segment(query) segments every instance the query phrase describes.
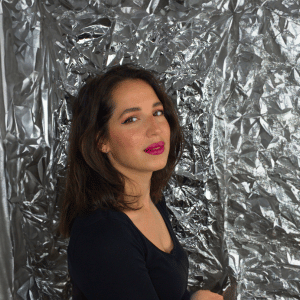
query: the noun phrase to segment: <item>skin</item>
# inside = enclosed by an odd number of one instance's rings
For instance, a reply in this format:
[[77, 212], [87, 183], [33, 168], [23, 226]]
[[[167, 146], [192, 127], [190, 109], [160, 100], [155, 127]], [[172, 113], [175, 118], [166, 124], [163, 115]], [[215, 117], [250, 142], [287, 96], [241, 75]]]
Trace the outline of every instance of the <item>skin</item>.
[[[116, 106], [114, 113], [108, 123], [109, 135], [109, 139], [101, 146], [101, 151], [105, 152], [109, 151], [108, 157], [112, 165], [120, 172], [136, 182], [135, 186], [126, 181], [125, 188], [126, 193], [135, 194], [141, 193], [142, 197], [139, 200], [137, 207], [143, 205], [142, 211], [153, 211], [150, 195], [150, 183], [153, 172], [164, 168], [167, 163], [170, 146], [170, 127], [168, 122], [161, 110], [165, 109], [161, 106], [152, 107], [153, 104], [160, 101], [152, 87], [145, 81], [138, 79], [136, 80], [126, 80], [120, 83], [115, 89], [112, 94], [112, 98]], [[161, 141], [165, 142], [163, 154], [153, 156], [143, 151], [150, 145]], [[128, 113], [119, 118], [124, 110], [133, 107], [140, 107], [142, 111], [136, 111]], [[123, 123], [127, 120], [126, 124]]]
[[191, 300], [224, 300], [223, 296], [222, 296], [218, 294], [210, 292], [212, 291], [206, 290], [200, 290], [191, 295]]

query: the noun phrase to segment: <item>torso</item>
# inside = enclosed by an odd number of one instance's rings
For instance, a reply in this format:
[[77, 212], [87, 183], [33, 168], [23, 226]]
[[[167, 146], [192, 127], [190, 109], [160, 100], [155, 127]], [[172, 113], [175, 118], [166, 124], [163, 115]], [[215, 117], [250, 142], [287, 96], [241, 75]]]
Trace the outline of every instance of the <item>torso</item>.
[[131, 220], [134, 224], [141, 232], [144, 236], [163, 252], [170, 253], [174, 247], [173, 242], [167, 227], [163, 218], [157, 208], [153, 205], [151, 211], [152, 212], [142, 213], [132, 211], [124, 212]]

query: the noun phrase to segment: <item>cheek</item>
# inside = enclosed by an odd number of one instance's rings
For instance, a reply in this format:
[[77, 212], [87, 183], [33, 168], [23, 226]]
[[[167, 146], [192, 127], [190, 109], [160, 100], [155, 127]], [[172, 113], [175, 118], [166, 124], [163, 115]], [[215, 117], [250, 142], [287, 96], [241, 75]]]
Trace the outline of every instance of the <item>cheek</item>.
[[113, 132], [115, 133], [111, 133], [111, 138], [114, 148], [118, 150], [125, 149], [129, 149], [133, 148], [138, 145], [139, 145], [139, 141], [138, 134], [137, 132]]
[[127, 142], [126, 141], [126, 140], [122, 134], [118, 133], [114, 133], [112, 134], [111, 135], [111, 140], [114, 147], [114, 148], [125, 147]]

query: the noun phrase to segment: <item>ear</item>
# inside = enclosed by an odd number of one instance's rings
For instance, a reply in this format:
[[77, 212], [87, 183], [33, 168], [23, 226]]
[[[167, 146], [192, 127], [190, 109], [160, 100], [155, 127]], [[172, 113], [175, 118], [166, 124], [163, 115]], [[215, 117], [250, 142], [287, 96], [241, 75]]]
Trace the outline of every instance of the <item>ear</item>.
[[[99, 150], [100, 151], [104, 153], [107, 153], [109, 150], [109, 148], [107, 144], [100, 139], [97, 145], [97, 146]], [[97, 139], [99, 135], [99, 134], [98, 132]]]

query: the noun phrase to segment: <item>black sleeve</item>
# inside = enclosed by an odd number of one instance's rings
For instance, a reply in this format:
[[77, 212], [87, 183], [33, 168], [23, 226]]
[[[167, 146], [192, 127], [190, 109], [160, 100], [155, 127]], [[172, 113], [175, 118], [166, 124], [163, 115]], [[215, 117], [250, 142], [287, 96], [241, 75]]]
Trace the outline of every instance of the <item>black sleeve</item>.
[[102, 219], [92, 226], [88, 226], [88, 230], [84, 229], [78, 237], [75, 244], [74, 250], [70, 257], [72, 268], [72, 278], [88, 300], [141, 300], [159, 300], [158, 296], [153, 286], [146, 264], [142, 247], [138, 240], [129, 232], [128, 225], [118, 220], [112, 220]]

